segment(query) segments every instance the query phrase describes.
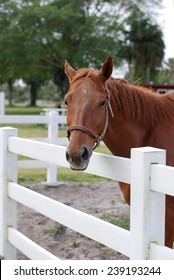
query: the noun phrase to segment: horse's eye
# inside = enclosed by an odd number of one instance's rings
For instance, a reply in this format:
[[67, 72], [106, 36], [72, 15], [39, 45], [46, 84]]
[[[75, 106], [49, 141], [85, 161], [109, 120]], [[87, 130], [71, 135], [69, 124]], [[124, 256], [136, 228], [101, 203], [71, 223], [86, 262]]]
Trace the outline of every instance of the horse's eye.
[[106, 102], [106, 100], [103, 100], [99, 102], [99, 107], [101, 107], [105, 106]]

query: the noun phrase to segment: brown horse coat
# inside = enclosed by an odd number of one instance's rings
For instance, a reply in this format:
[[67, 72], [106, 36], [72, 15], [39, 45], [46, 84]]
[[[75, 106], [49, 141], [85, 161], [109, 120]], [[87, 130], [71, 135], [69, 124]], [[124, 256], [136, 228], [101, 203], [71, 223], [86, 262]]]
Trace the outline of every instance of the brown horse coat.
[[[148, 89], [139, 86], [129, 85], [125, 80], [112, 78], [113, 61], [110, 55], [105, 61], [100, 71], [92, 69], [83, 69], [75, 70], [65, 61], [65, 70], [70, 82], [70, 87], [68, 92], [65, 97], [65, 101], [67, 105], [67, 122], [69, 127], [74, 126], [84, 127], [91, 131], [96, 135], [100, 135], [105, 124], [106, 114], [106, 87], [110, 93], [110, 102], [113, 111], [114, 117], [109, 114], [109, 119], [107, 129], [105, 134], [103, 140], [111, 152], [115, 155], [129, 158], [131, 148], [149, 146], [165, 149], [167, 152], [167, 165], [174, 166], [174, 95], [170, 94], [160, 95], [155, 93]], [[89, 162], [95, 140], [93, 136], [80, 129], [73, 129], [70, 134], [70, 140], [66, 155], [68, 161], [72, 169], [83, 170], [86, 168]], [[165, 244], [170, 247], [173, 247], [174, 237], [174, 197], [170, 196], [166, 196], [166, 225]], [[120, 182], [120, 187], [123, 193], [126, 202], [130, 204], [130, 186], [124, 183]]]

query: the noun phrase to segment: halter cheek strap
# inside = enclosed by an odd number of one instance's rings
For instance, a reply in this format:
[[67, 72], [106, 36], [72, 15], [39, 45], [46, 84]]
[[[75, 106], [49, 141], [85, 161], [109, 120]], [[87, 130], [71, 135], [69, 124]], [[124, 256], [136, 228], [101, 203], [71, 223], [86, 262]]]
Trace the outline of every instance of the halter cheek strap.
[[105, 107], [106, 113], [105, 124], [103, 130], [100, 135], [98, 135], [94, 133], [89, 129], [83, 126], [77, 125], [70, 126], [67, 130], [67, 136], [70, 141], [70, 137], [71, 131], [76, 130], [80, 130], [86, 133], [91, 136], [95, 139], [95, 144], [93, 148], [93, 150], [98, 146], [99, 146], [106, 132], [108, 125], [108, 108], [110, 112], [112, 117], [114, 118], [114, 116], [110, 101], [110, 92], [108, 88], [106, 86], [105, 90], [106, 96], [106, 103]]

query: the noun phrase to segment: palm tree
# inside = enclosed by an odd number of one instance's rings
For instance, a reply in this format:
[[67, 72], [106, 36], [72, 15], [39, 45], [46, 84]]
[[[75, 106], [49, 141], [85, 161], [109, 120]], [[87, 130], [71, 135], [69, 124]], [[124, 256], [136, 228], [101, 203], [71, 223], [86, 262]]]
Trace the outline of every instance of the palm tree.
[[[124, 37], [123, 50], [122, 57], [126, 59], [129, 63], [133, 63], [134, 67], [133, 79], [135, 80], [141, 77], [146, 77], [145, 83], [149, 83], [151, 79], [151, 73], [154, 69], [160, 65], [164, 56], [164, 42], [162, 37], [162, 32], [157, 24], [151, 22], [150, 18], [149, 18], [140, 11], [141, 10], [135, 9], [127, 19], [127, 30], [124, 31]], [[126, 50], [126, 52], [123, 51]]]

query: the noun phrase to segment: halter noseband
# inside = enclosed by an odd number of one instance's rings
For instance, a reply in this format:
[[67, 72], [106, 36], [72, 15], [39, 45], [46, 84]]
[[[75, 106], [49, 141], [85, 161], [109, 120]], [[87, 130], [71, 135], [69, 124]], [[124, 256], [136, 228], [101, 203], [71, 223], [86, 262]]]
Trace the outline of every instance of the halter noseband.
[[95, 144], [93, 148], [93, 150], [98, 146], [99, 146], [106, 132], [108, 125], [108, 108], [110, 112], [112, 117], [114, 117], [114, 116], [110, 101], [110, 92], [108, 88], [106, 87], [105, 86], [106, 102], [105, 106], [106, 112], [105, 124], [103, 130], [100, 135], [98, 135], [93, 132], [89, 129], [83, 126], [77, 125], [70, 126], [67, 130], [67, 136], [70, 141], [70, 137], [71, 131], [76, 130], [80, 130], [86, 133], [91, 136], [95, 139]]

